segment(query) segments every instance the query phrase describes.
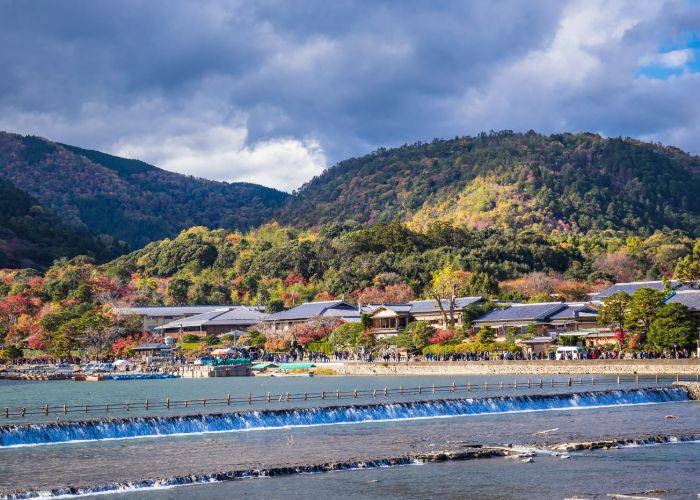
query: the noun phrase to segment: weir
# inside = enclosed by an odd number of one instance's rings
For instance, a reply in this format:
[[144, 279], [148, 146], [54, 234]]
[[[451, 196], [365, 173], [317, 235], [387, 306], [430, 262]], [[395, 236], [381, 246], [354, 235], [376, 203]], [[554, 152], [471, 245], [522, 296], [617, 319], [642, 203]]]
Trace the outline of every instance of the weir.
[[669, 387], [580, 392], [572, 393], [447, 399], [358, 405], [330, 406], [174, 416], [157, 416], [31, 424], [24, 424], [0, 426], [0, 447], [5, 447], [144, 437], [160, 437], [174, 435], [273, 429], [288, 427], [432, 418], [511, 412], [543, 411], [561, 409], [687, 401], [689, 397], [685, 387]]
[[[15, 500], [35, 498], [49, 498], [53, 497], [66, 498], [100, 494], [134, 492], [235, 481], [243, 479], [279, 477], [303, 474], [317, 474], [340, 471], [361, 470], [453, 461], [492, 459], [503, 457], [521, 458], [528, 457], [541, 451], [533, 448], [495, 447], [476, 444], [454, 449], [425, 452], [409, 452], [403, 455], [363, 460], [356, 459], [352, 460], [281, 467], [231, 470], [220, 472], [202, 473], [133, 481], [98, 484], [87, 486], [67, 486], [43, 490], [14, 491], [0, 496], [3, 500]], [[575, 451], [680, 443], [698, 440], [699, 434], [677, 435], [658, 434], [650, 436], [623, 437], [601, 441], [582, 443], [561, 443], [549, 447], [555, 454], [560, 451]]]

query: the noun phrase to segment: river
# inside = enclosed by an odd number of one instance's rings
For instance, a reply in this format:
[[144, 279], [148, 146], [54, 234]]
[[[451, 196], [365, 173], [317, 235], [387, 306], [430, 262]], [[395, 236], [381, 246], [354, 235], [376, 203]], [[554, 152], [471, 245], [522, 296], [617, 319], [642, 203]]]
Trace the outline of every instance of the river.
[[[368, 460], [399, 456], [407, 453], [449, 449], [469, 443], [544, 447], [555, 443], [658, 434], [682, 436], [700, 433], [700, 402], [672, 401], [625, 405], [623, 396], [605, 396], [600, 405], [535, 408], [531, 401], [541, 401], [541, 394], [618, 390], [614, 379], [599, 380], [596, 386], [517, 389], [521, 399], [513, 398], [515, 392], [490, 389], [488, 393], [443, 395], [456, 398], [511, 397], [507, 412], [464, 415], [435, 414], [404, 418], [346, 422], [332, 420], [325, 425], [295, 426], [282, 419], [280, 425], [232, 432], [198, 433], [15, 447], [0, 447], [0, 491], [47, 489], [66, 485], [83, 486], [164, 478], [188, 474], [211, 474], [220, 471], [327, 463], [333, 461]], [[669, 490], [661, 495], [682, 498], [698, 490], [697, 479], [700, 444], [686, 443], [571, 454], [569, 461], [538, 455], [531, 464], [504, 458], [449, 463], [259, 479], [117, 494], [137, 498], [228, 498], [241, 495], [260, 495], [267, 498], [305, 497], [376, 498], [389, 495], [410, 498], [442, 497], [521, 498], [527, 490], [534, 496], [561, 498], [572, 495], [603, 495], [617, 491], [628, 493], [653, 489]], [[309, 379], [272, 379], [268, 378], [140, 381], [91, 383], [63, 382], [2, 382], [0, 396], [14, 405], [28, 405], [39, 398], [50, 402], [134, 400], [140, 398], [200, 398], [204, 395], [220, 397], [228, 392], [252, 393], [349, 390], [380, 387], [449, 385], [454, 378], [420, 377], [320, 377]], [[473, 385], [485, 381], [497, 387], [502, 377], [468, 377]], [[391, 405], [392, 401], [370, 399], [356, 404]], [[466, 379], [455, 379], [458, 387], [466, 386]], [[583, 399], [577, 396], [572, 404], [578, 406]], [[306, 406], [322, 407], [317, 400]], [[522, 399], [522, 394], [532, 394], [531, 400]], [[248, 411], [252, 408], [236, 407], [235, 411]], [[273, 407], [281, 411], [283, 405], [276, 403]], [[326, 416], [327, 410], [315, 410]]]

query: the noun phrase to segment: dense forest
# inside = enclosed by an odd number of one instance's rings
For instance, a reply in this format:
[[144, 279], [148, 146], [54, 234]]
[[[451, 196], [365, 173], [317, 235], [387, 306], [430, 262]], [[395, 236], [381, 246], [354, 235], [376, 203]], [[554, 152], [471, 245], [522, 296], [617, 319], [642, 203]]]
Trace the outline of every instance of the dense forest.
[[42, 269], [49, 267], [56, 258], [88, 255], [100, 261], [109, 260], [126, 251], [126, 246], [109, 237], [96, 238], [89, 230], [64, 223], [57, 216], [26, 193], [18, 189], [8, 182], [0, 180], [0, 268], [32, 267]]
[[126, 159], [49, 141], [41, 138], [0, 132], [0, 176], [35, 198], [67, 223], [88, 229], [98, 235], [107, 235], [126, 242], [133, 248], [139, 248], [152, 241], [178, 234], [181, 230], [198, 225], [243, 229], [254, 227], [268, 220], [275, 209], [285, 201], [288, 195], [282, 192], [254, 184], [216, 182], [168, 172], [140, 161]]
[[[12, 347], [26, 340], [31, 348], [67, 357], [77, 346], [98, 352], [105, 347], [105, 340], [137, 342], [141, 337], [138, 323], [114, 315], [114, 305], [249, 304], [263, 304], [272, 312], [307, 301], [341, 298], [354, 303], [398, 303], [429, 295], [444, 285], [455, 286], [458, 295], [481, 295], [494, 299], [527, 301], [588, 300], [588, 294], [606, 287], [612, 282], [663, 276], [699, 280], [700, 242], [678, 232], [657, 232], [647, 237], [633, 237], [610, 230], [584, 236], [519, 231], [469, 230], [438, 221], [419, 232], [397, 221], [366, 226], [329, 225], [308, 231], [269, 223], [246, 233], [195, 227], [99, 266], [90, 258], [58, 259], [44, 274], [30, 269], [0, 271], [0, 341]], [[327, 334], [326, 325], [308, 338], [316, 339], [318, 331]]]
[[[291, 196], [259, 186], [210, 182], [165, 172], [150, 165], [34, 138], [0, 133], [0, 176], [13, 182], [0, 181], [0, 267], [36, 269], [0, 269], [0, 341], [12, 347], [31, 338], [33, 348], [62, 356], [78, 345], [86, 347], [107, 333], [113, 339], [138, 338], [138, 327], [114, 316], [113, 305], [260, 304], [272, 312], [307, 301], [340, 298], [355, 303], [397, 303], [423, 297], [448, 282], [459, 294], [518, 301], [581, 300], [614, 282], [675, 277], [698, 284], [700, 276], [700, 159], [673, 148], [626, 139], [606, 139], [590, 134], [539, 135], [504, 132], [400, 147], [339, 163]], [[138, 248], [128, 254], [116, 239], [127, 240]]]
[[585, 232], [609, 229], [630, 231], [646, 237], [658, 229], [682, 229], [697, 237], [700, 230], [700, 158], [673, 148], [622, 138], [606, 139], [594, 134], [557, 134], [546, 136], [531, 132], [522, 134], [506, 131], [409, 145], [391, 149], [380, 149], [368, 155], [343, 161], [307, 183], [285, 206], [279, 214], [279, 222], [308, 228], [321, 223], [352, 221], [361, 223], [401, 219], [414, 227], [425, 227], [429, 221], [441, 220], [474, 229], [484, 229], [490, 227], [556, 229], [569, 232]]
[[431, 223], [424, 231], [416, 231], [399, 222], [354, 226], [327, 225], [310, 231], [270, 224], [245, 233], [199, 227], [182, 232], [177, 238], [151, 243], [142, 249], [118, 258], [102, 267], [104, 273], [119, 281], [140, 280], [133, 298], [138, 303], [242, 303], [289, 306], [304, 300], [333, 297], [356, 301], [362, 293], [378, 293], [393, 284], [411, 296], [423, 296], [438, 272], [448, 269], [464, 273], [464, 294], [525, 300], [543, 292], [550, 294], [563, 293], [560, 288], [578, 288], [579, 298], [586, 298], [585, 293], [611, 282], [673, 275], [678, 262], [692, 254], [695, 241], [681, 233], [655, 233], [648, 237], [631, 237], [610, 231], [584, 236], [545, 235], [532, 231], [469, 230], [440, 222]]

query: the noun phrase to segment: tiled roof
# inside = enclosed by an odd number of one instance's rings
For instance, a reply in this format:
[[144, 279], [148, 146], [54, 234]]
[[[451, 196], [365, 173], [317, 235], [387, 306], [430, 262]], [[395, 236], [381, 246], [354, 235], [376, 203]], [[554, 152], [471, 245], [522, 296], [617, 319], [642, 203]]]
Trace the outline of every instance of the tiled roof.
[[670, 297], [665, 301], [668, 303], [679, 303], [687, 306], [691, 311], [700, 312], [700, 290], [685, 290], [681, 291], [677, 291]]
[[172, 321], [162, 326], [156, 328], [163, 330], [217, 325], [218, 326], [248, 326], [256, 324], [266, 318], [266, 314], [253, 307], [239, 306], [234, 307], [227, 307]]
[[[663, 281], [640, 281], [638, 282], [617, 283], [602, 291], [595, 295], [594, 298], [598, 300], [612, 295], [613, 294], [619, 292], [624, 292], [631, 295], [640, 288], [645, 287], [652, 288], [661, 291], [663, 290]], [[678, 286], [677, 290], [687, 290], [688, 286], [681, 285], [676, 281], [671, 280], [669, 282], [672, 287]]]
[[475, 323], [490, 322], [501, 322], [535, 320], [544, 320], [548, 318], [552, 315], [566, 308], [566, 304], [559, 302], [553, 302], [551, 303], [515, 304], [506, 308], [493, 310], [477, 319]]
[[143, 350], [173, 349], [172, 348], [172, 346], [170, 346], [164, 343], [145, 343], [139, 345], [132, 350], [138, 351]]
[[281, 321], [310, 319], [316, 317], [339, 317], [351, 315], [351, 311], [357, 312], [357, 307], [351, 305], [341, 300], [333, 301], [308, 302], [288, 310], [266, 316], [266, 321]]
[[[431, 313], [440, 311], [436, 300], [432, 299], [427, 300], [415, 300], [408, 303], [412, 306], [411, 313]], [[464, 309], [468, 305], [477, 303], [483, 300], [483, 297], [479, 296], [473, 296], [471, 297], [460, 297], [455, 300], [455, 309], [458, 310]], [[442, 303], [445, 310], [449, 310], [449, 300], [443, 298]]]
[[597, 311], [591, 307], [588, 303], [565, 303], [566, 307], [549, 316], [549, 319], [556, 319], [560, 320], [565, 319], [575, 319], [583, 316], [587, 317], [597, 316]]
[[151, 317], [172, 317], [192, 315], [198, 314], [224, 307], [231, 307], [223, 305], [205, 305], [203, 306], [155, 306], [133, 307], [119, 307], [114, 310], [119, 314], [128, 315], [137, 315]]
[[412, 304], [383, 304], [372, 311], [376, 312], [380, 309], [385, 309], [390, 310], [398, 314], [406, 314], [412, 311]]

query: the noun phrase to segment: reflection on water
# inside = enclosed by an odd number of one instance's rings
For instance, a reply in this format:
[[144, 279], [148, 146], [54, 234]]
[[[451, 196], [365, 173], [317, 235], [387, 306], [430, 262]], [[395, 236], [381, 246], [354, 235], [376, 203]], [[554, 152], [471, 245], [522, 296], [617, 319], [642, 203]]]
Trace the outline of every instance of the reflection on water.
[[279, 499], [297, 498], [316, 499], [382, 499], [396, 497], [411, 499], [438, 498], [447, 499], [484, 498], [606, 498], [613, 493], [632, 495], [646, 494], [651, 497], [670, 498], [693, 498], [700, 490], [697, 473], [700, 469], [700, 443], [684, 443], [650, 447], [628, 448], [572, 454], [568, 460], [550, 456], [539, 456], [527, 464], [511, 459], [495, 459], [406, 466], [380, 469], [348, 471], [264, 479], [254, 479], [157, 491], [135, 492], [113, 495], [117, 499], [206, 499], [211, 500], [244, 497]]

